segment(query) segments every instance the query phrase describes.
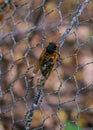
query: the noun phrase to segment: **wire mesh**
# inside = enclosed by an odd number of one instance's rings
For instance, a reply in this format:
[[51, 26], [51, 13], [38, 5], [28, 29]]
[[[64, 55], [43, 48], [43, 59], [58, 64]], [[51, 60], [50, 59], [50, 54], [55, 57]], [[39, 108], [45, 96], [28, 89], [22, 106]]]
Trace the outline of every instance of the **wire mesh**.
[[51, 41], [55, 42], [60, 45], [59, 53], [60, 57], [57, 64], [47, 80], [44, 85], [42, 91], [38, 100], [37, 106], [33, 114], [31, 125], [29, 129], [34, 130], [93, 130], [93, 1], [91, 0], [52, 0], [5, 0], [7, 1], [1, 0], [0, 3], [0, 130], [25, 130], [25, 123], [27, 119], [25, 116], [32, 106], [33, 101], [38, 91], [36, 81], [34, 86], [30, 80], [36, 63], [39, 58], [42, 51]]

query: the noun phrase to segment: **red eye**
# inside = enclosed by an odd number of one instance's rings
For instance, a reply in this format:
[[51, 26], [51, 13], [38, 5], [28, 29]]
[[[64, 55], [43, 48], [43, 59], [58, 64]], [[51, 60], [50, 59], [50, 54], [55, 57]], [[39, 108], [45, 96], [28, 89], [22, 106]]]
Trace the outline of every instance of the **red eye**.
[[58, 45], [56, 45], [56, 48], [60, 48], [60, 46]]

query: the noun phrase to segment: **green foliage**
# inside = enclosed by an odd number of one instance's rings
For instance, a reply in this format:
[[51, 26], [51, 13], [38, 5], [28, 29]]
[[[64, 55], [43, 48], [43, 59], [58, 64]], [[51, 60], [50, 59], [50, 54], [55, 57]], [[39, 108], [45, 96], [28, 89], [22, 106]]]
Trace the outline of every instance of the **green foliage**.
[[67, 122], [65, 123], [66, 127], [65, 125], [65, 130], [82, 130], [81, 126], [72, 124], [71, 122]]

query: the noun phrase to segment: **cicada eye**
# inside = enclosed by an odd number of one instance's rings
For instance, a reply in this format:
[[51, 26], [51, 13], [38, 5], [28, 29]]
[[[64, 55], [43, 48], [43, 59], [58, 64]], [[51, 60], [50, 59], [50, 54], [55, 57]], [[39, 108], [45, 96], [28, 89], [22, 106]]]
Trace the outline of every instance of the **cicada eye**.
[[56, 45], [56, 48], [60, 48], [60, 46], [58, 45]]

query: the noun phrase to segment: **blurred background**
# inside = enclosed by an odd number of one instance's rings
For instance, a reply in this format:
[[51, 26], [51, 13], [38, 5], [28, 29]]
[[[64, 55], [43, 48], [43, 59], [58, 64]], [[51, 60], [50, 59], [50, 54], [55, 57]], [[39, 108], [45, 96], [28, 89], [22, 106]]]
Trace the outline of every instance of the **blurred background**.
[[[5, 0], [0, 0], [0, 6], [5, 5], [0, 12], [0, 130], [25, 130], [25, 114], [30, 108], [36, 93], [35, 87], [33, 85], [30, 80], [35, 64], [39, 57], [42, 51], [51, 41], [59, 43], [64, 33], [72, 19], [75, 15], [77, 10], [80, 6], [84, 0], [19, 0], [8, 0], [9, 4], [4, 4]], [[50, 76], [46, 82], [44, 86], [42, 94], [39, 101], [38, 106], [34, 114], [32, 122], [31, 130], [60, 130], [58, 129], [67, 130], [93, 130], [93, 1], [91, 0], [85, 9], [78, 19], [68, 36], [62, 48], [60, 48], [60, 58], [58, 62]]]

